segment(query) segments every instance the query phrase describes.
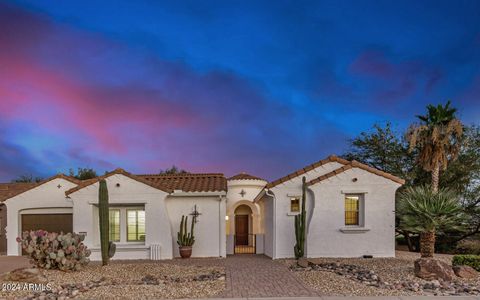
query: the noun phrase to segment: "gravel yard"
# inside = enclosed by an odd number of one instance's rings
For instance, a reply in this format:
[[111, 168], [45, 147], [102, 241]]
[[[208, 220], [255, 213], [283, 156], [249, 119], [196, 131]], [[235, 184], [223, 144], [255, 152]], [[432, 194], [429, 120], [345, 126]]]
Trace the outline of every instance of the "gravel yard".
[[[54, 292], [59, 299], [63, 296], [73, 296], [77, 299], [125, 299], [140, 298], [144, 299], [173, 298], [187, 298], [210, 297], [223, 292], [225, 285], [225, 270], [220, 264], [202, 265], [202, 260], [189, 260], [188, 265], [185, 261], [173, 260], [162, 262], [114, 262], [104, 267], [97, 263], [92, 263], [79, 272], [66, 272], [54, 270], [45, 270], [41, 271], [46, 278], [46, 281], [52, 283]], [[26, 291], [0, 291], [0, 298], [8, 298], [37, 297], [43, 299], [44, 294], [46, 299], [54, 299], [53, 295], [37, 293]]]
[[[409, 290], [380, 288], [362, 283], [329, 271], [306, 270], [304, 271], [294, 271], [295, 274], [310, 287], [316, 290], [322, 295], [339, 296], [391, 296], [414, 295], [427, 295], [422, 291], [413, 291]], [[420, 286], [428, 282], [414, 276], [414, 272], [413, 267], [415, 259], [419, 258], [419, 254], [401, 251], [397, 251], [395, 258], [375, 258], [371, 259], [355, 258], [328, 258], [308, 259], [313, 263], [317, 264], [324, 263], [334, 263], [354, 265], [367, 270], [374, 271], [382, 281], [395, 285], [407, 281], [418, 283]], [[458, 278], [457, 282], [464, 283], [480, 288], [480, 278], [467, 280]], [[437, 254], [436, 258], [451, 264], [451, 255], [445, 255]], [[292, 260], [284, 260], [285, 263], [290, 265], [295, 262]]]

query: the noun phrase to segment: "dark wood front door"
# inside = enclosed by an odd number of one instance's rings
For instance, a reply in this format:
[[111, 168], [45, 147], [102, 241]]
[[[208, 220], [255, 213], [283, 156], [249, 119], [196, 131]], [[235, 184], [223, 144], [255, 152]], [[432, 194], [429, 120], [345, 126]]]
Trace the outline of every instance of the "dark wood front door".
[[235, 229], [236, 245], [248, 245], [248, 219], [248, 215], [238, 215], [236, 216], [235, 217]]

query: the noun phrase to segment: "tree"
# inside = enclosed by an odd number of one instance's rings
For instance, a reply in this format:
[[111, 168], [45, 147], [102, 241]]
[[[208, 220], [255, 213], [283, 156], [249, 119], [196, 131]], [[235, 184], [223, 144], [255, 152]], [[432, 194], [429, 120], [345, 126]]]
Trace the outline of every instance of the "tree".
[[375, 168], [402, 178], [409, 182], [414, 182], [416, 175], [415, 152], [408, 152], [408, 144], [403, 135], [394, 131], [390, 122], [387, 122], [384, 127], [378, 124], [374, 124], [373, 128], [373, 132], [363, 132], [357, 137], [350, 141], [350, 151], [341, 156], [348, 160], [356, 160], [369, 165]]
[[44, 179], [40, 177], [33, 177], [33, 175], [31, 174], [24, 174], [26, 175], [21, 175], [16, 179], [12, 180], [13, 183], [37, 183], [42, 181]]
[[418, 149], [417, 161], [422, 166], [425, 171], [431, 172], [431, 184], [433, 191], [437, 191], [439, 187], [440, 170], [446, 170], [448, 163], [456, 159], [460, 150], [463, 131], [463, 124], [455, 117], [456, 109], [450, 107], [450, 100], [444, 106], [440, 104], [436, 106], [430, 105], [427, 106], [428, 113], [423, 116], [417, 116], [421, 124], [413, 124], [407, 132], [407, 139], [409, 142], [409, 150]]
[[397, 212], [400, 218], [400, 227], [404, 228], [412, 232], [416, 232], [420, 234], [420, 247], [421, 257], [433, 257], [435, 246], [436, 234], [438, 231], [453, 230], [460, 230], [459, 224], [463, 222], [463, 209], [459, 202], [455, 192], [447, 189], [442, 189], [435, 191], [425, 186], [409, 187], [400, 194], [400, 200], [397, 207]]
[[160, 170], [159, 175], [167, 175], [182, 174], [186, 174], [190, 173], [185, 170], [179, 168], [174, 165], [173, 166], [164, 170]]
[[[440, 174], [440, 186], [456, 191], [460, 195], [459, 200], [465, 212], [467, 230], [462, 232], [454, 231], [445, 232], [437, 238], [437, 246], [444, 248], [454, 247], [456, 242], [479, 233], [480, 229], [480, 127], [475, 125], [465, 126], [458, 158], [450, 162], [447, 169]], [[410, 186], [426, 185], [431, 183], [431, 175], [416, 163], [417, 150], [409, 151], [409, 145], [405, 134], [392, 128], [391, 124], [382, 125], [375, 124], [372, 131], [362, 133], [350, 141], [350, 149], [343, 157], [350, 160], [354, 159], [372, 166], [384, 171], [405, 179], [406, 183], [398, 192]], [[410, 251], [416, 250], [411, 236], [415, 237], [415, 234], [397, 226], [397, 233], [404, 236]]]
[[69, 170], [69, 174], [70, 176], [80, 180], [85, 180], [95, 178], [98, 176], [95, 170], [91, 168], [79, 168], [78, 167], [76, 175], [72, 168]]

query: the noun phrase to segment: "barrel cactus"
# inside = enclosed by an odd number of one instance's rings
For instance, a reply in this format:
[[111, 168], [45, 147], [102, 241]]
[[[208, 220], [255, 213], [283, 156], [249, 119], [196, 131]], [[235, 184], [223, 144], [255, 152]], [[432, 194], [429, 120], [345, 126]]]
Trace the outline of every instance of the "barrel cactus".
[[306, 211], [305, 207], [306, 197], [306, 179], [304, 176], [302, 179], [302, 192], [301, 207], [301, 211], [299, 215], [295, 215], [295, 231], [296, 243], [294, 247], [294, 252], [296, 259], [304, 257], [305, 238], [306, 232]]

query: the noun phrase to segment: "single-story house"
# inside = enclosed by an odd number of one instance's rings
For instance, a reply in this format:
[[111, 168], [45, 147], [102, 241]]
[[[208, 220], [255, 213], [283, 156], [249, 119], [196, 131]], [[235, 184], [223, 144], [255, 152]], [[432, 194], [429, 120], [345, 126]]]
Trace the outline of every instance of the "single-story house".
[[36, 184], [0, 184], [0, 234], [0, 250], [10, 255], [21, 255], [21, 250], [16, 240], [22, 231], [42, 229], [49, 231], [76, 232], [85, 235], [85, 243], [92, 251], [91, 260], [100, 260], [98, 213], [98, 192], [100, 179], [106, 180], [109, 193], [110, 213], [110, 239], [118, 245], [114, 259], [170, 259], [179, 255], [176, 239], [182, 215], [188, 215], [190, 222], [196, 215], [194, 257], [224, 257], [229, 254], [246, 253], [264, 254], [274, 259], [294, 256], [293, 247], [295, 243], [294, 226], [294, 216], [299, 213], [301, 205], [302, 177], [307, 177], [307, 195], [306, 199], [307, 221], [306, 256], [311, 257], [358, 257], [364, 255], [394, 257], [395, 203], [395, 192], [404, 183], [402, 179], [354, 161], [348, 161], [335, 156], [331, 156], [272, 182], [244, 173], [228, 178], [219, 173], [196, 174], [136, 175], [118, 169], [97, 178], [82, 181], [63, 175], [58, 175]]

